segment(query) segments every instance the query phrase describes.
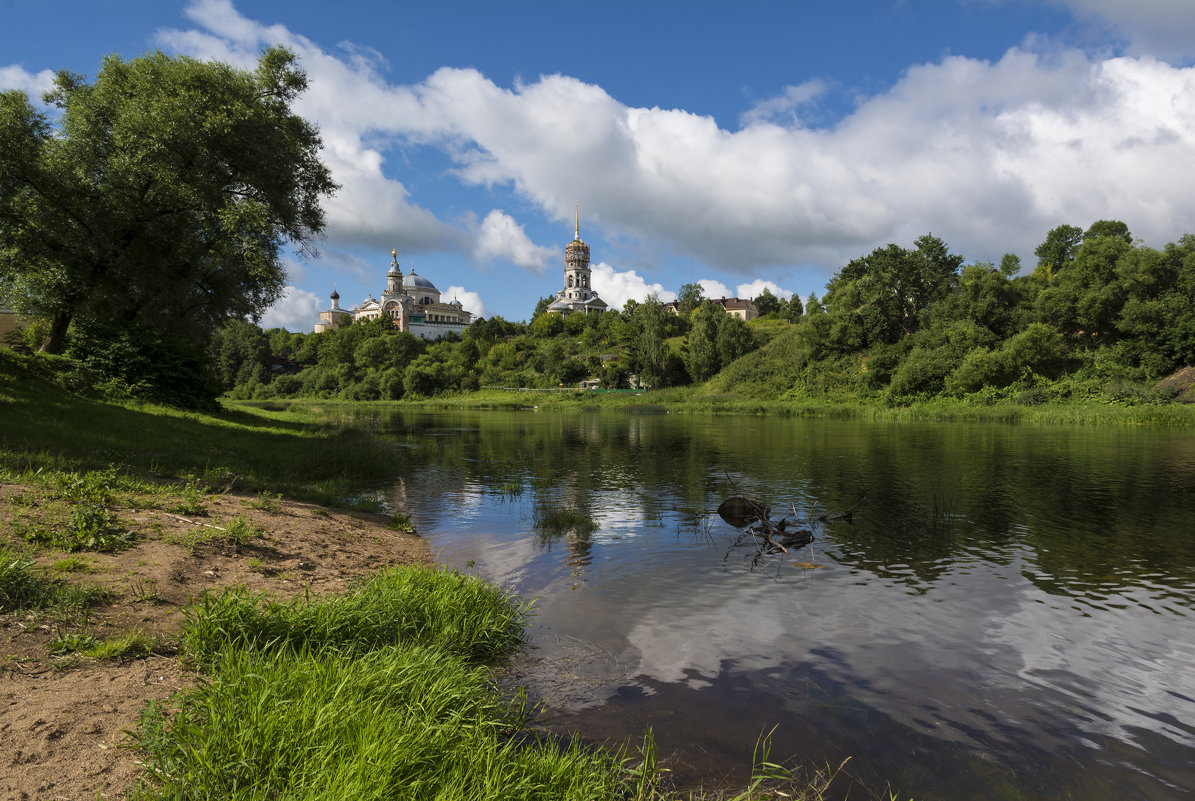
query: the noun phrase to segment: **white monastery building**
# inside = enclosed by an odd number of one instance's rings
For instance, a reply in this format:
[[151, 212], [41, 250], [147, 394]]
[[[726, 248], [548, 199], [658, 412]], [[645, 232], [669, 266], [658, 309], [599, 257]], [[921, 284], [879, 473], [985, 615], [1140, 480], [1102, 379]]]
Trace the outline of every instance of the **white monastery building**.
[[331, 297], [331, 307], [320, 314], [319, 320], [314, 329], [317, 333], [333, 329], [361, 320], [377, 319], [386, 316], [391, 318], [396, 328], [429, 341], [442, 338], [450, 333], [461, 334], [471, 321], [472, 314], [464, 309], [456, 298], [447, 303], [441, 302], [441, 293], [427, 278], [417, 275], [413, 267], [406, 276], [401, 272], [395, 249], [387, 276], [387, 286], [380, 299], [375, 299], [371, 295], [352, 310], [342, 309], [339, 305], [339, 295], [334, 288]]

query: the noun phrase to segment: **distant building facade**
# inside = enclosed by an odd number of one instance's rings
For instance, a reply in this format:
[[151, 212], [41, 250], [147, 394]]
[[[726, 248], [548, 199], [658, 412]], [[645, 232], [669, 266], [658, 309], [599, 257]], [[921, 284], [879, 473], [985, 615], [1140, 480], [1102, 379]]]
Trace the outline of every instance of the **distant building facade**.
[[[710, 302], [720, 306], [728, 313], [739, 317], [745, 321], [755, 320], [759, 317], [758, 309], [752, 299], [728, 298], [723, 297], [719, 299], [703, 299], [703, 302]], [[674, 314], [679, 314], [679, 304], [676, 300], [661, 305]]]
[[555, 300], [546, 308], [550, 312], [566, 315], [576, 312], [586, 313], [606, 311], [608, 306], [591, 287], [590, 248], [579, 236], [579, 209], [578, 211], [575, 238], [565, 247], [564, 288], [555, 294]]
[[387, 287], [378, 300], [370, 296], [350, 311], [339, 306], [339, 294], [333, 289], [330, 308], [321, 313], [314, 329], [317, 333], [338, 328], [357, 321], [389, 317], [397, 329], [430, 341], [442, 338], [450, 333], [462, 333], [472, 321], [472, 313], [465, 310], [457, 298], [445, 303], [441, 301], [441, 293], [428, 278], [417, 275], [413, 267], [407, 275], [403, 274], [397, 261], [397, 252], [392, 250], [392, 260], [387, 276]]

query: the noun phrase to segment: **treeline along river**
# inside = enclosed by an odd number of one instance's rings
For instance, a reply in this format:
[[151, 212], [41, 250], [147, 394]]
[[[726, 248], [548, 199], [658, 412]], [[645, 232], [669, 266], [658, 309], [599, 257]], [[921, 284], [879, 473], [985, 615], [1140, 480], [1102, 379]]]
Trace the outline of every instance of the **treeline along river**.
[[[531, 688], [559, 708], [547, 722], [600, 739], [638, 737], [650, 725], [680, 784], [744, 778], [758, 735], [772, 730], [772, 756], [838, 766], [847, 756], [850, 777], [918, 799], [1160, 799], [1195, 798], [1195, 434], [1163, 430], [583, 413], [381, 411], [354, 418], [401, 444], [394, 480], [377, 490], [397, 511], [408, 510], [444, 561], [537, 599], [531, 649], [521, 668]], [[721, 499], [740, 492], [768, 501], [776, 518], [850, 509], [852, 518], [816, 524], [814, 542], [783, 558], [757, 556], [715, 512]], [[591, 533], [537, 527], [551, 509], [583, 511], [598, 524]]]

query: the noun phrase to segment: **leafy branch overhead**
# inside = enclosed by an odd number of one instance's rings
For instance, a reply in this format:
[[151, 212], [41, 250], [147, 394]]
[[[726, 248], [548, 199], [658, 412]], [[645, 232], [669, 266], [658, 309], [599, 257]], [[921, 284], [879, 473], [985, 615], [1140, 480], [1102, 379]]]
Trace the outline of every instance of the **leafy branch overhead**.
[[286, 244], [308, 253], [325, 226], [320, 200], [337, 188], [319, 157], [321, 141], [315, 126], [291, 112], [291, 104], [307, 85], [291, 51], [274, 47], [261, 54], [256, 72], [157, 52], [128, 61], [112, 55], [104, 60], [93, 84], [64, 70], [45, 99], [61, 111], [53, 116], [36, 109], [22, 91], [0, 92], [0, 288], [21, 312], [51, 321], [42, 350], [60, 352], [72, 322], [92, 330], [146, 328], [202, 344], [214, 329], [230, 318], [256, 317], [280, 296], [286, 278], [279, 252]]

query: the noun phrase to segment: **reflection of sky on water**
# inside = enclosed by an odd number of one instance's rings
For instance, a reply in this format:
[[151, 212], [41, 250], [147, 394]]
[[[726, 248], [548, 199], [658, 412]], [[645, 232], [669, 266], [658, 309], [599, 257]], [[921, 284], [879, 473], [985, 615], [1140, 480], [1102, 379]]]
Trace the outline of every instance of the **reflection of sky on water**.
[[[918, 474], [900, 465], [855, 464], [875, 450], [833, 452], [824, 435], [809, 447], [808, 464], [761, 449], [757, 473], [742, 464], [685, 471], [670, 464], [656, 465], [651, 488], [632, 466], [574, 459], [550, 465], [551, 482], [493, 469], [484, 480], [444, 462], [405, 478], [405, 496], [422, 531], [450, 565], [474, 568], [496, 582], [537, 599], [533, 641], [546, 650], [555, 638], [574, 638], [604, 652], [625, 671], [611, 676], [607, 695], [630, 674], [650, 694], [668, 685], [706, 691], [741, 677], [772, 701], [752, 705], [757, 714], [796, 715], [817, 730], [841, 735], [861, 708], [914, 738], [922, 756], [927, 743], [950, 744], [1017, 773], [1030, 749], [1049, 766], [1048, 787], [1087, 787], [1101, 763], [1100, 781], [1147, 788], [1142, 798], [1186, 797], [1172, 789], [1195, 780], [1195, 648], [1186, 632], [1192, 601], [1190, 565], [1168, 573], [1157, 535], [1188, 511], [1181, 493], [1151, 497], [1154, 507], [1126, 522], [1107, 519], [1128, 491], [1109, 484], [1083, 489], [1117, 472], [1091, 455], [1100, 449], [1081, 439], [1075, 477], [1057, 477], [1061, 456], [1036, 480], [1048, 493], [1074, 492], [1073, 509], [1030, 496], [1032, 485], [995, 483], [996, 462], [1025, 471], [1027, 445], [1005, 430], [985, 431], [983, 486], [952, 485], [951, 446], [918, 431], [916, 464], [942, 464], [919, 499]], [[719, 473], [738, 485], [763, 486], [771, 499], [808, 498], [823, 508], [858, 498], [863, 475], [871, 493], [855, 524], [830, 523], [798, 558], [826, 566], [802, 571], [790, 563], [769, 575], [748, 571], [744, 550], [731, 548], [737, 532], [719, 520], [693, 516], [713, 508], [693, 483], [717, 484]], [[584, 540], [584, 559], [577, 559], [576, 541], [538, 537], [532, 521], [537, 502], [582, 506], [598, 522], [599, 530]], [[784, 676], [811, 676], [841, 688], [842, 697], [812, 711], [784, 685]], [[641, 459], [672, 459], [651, 451], [654, 421], [630, 420], [622, 446], [646, 449]], [[913, 759], [898, 735], [872, 761]], [[590, 418], [579, 428], [585, 449], [602, 446], [601, 431]], [[842, 469], [847, 488], [818, 487], [811, 477]], [[514, 474], [521, 484], [517, 495], [494, 487]], [[1143, 457], [1118, 436], [1115, 448], [1144, 463]], [[1171, 461], [1194, 452], [1168, 443]], [[1086, 504], [1101, 528], [1081, 519]], [[880, 443], [897, 453], [890, 431]], [[782, 431], [775, 440], [804, 441]], [[1103, 536], [1097, 549], [1081, 539]], [[1153, 529], [1140, 519], [1157, 514]]]
[[[599, 642], [643, 679], [703, 686], [705, 677], [718, 675], [730, 660], [737, 672], [759, 671], [790, 662], [808, 662], [829, 678], [855, 687], [855, 696], [912, 728], [955, 738], [972, 726], [986, 731], [993, 713], [1015, 729], [1024, 720], [1062, 716], [1054, 724], [1117, 737], [1134, 728], [1153, 729], [1195, 747], [1191, 731], [1158, 719], [1163, 714], [1195, 721], [1195, 647], [1173, 638], [1174, 621], [1135, 604], [1116, 609], [1074, 611], [1070, 600], [1048, 596], [1020, 578], [1023, 562], [981, 571], [972, 563], [950, 571], [925, 595], [910, 594], [900, 582], [862, 579], [823, 555], [824, 570], [792, 571], [782, 584], [721, 566], [721, 548], [697, 545], [681, 553], [647, 547], [626, 559], [607, 554], [597, 559], [584, 590], [579, 593], [558, 560], [551, 561], [529, 537], [508, 539], [497, 533], [453, 548], [450, 558], [457, 565], [472, 558], [488, 577], [507, 586], [537, 587], [537, 626]], [[1017, 732], [1048, 748], [1050, 734]], [[969, 676], [965, 684], [943, 685], [942, 676]], [[607, 547], [626, 548], [632, 544], [594, 538]], [[942, 721], [967, 724], [960, 729], [941, 729]], [[676, 539], [663, 528], [648, 534]], [[1043, 707], [1042, 694], [1059, 696]], [[722, 530], [720, 546], [734, 538]], [[620, 522], [635, 525], [629, 514]]]

